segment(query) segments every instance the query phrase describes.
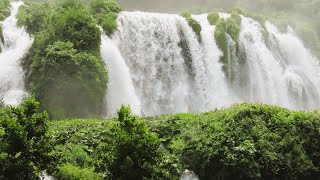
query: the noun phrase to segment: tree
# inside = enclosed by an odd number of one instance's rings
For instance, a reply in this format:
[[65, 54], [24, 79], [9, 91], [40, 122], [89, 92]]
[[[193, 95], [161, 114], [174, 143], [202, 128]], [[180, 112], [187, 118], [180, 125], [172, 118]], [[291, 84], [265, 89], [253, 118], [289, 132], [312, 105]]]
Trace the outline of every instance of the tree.
[[172, 179], [177, 178], [176, 174], [169, 174], [170, 168], [168, 163], [166, 163], [166, 158], [163, 150], [160, 149], [160, 140], [156, 134], [151, 132], [147, 127], [145, 123], [136, 116], [132, 115], [129, 107], [122, 106], [118, 113], [118, 119], [119, 123], [110, 129], [113, 134], [113, 142], [104, 142], [99, 145], [97, 149], [97, 156], [96, 170], [104, 172], [106, 176], [109, 176], [113, 179]]
[[41, 170], [45, 169], [45, 165], [48, 161], [47, 153], [51, 150], [48, 144], [48, 137], [46, 133], [48, 128], [47, 123], [47, 112], [38, 112], [39, 107], [39, 103], [30, 97], [24, 101], [17, 107], [2, 107], [0, 110], [0, 179], [37, 179]]

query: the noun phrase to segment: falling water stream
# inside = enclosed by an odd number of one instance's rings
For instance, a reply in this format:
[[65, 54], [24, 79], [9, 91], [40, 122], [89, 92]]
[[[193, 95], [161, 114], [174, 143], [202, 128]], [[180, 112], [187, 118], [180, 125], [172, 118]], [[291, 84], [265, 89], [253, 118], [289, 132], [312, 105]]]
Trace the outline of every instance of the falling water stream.
[[26, 94], [24, 87], [24, 72], [20, 64], [21, 59], [24, 57], [30, 48], [34, 40], [27, 34], [23, 28], [20, 28], [16, 26], [17, 21], [16, 16], [18, 9], [23, 3], [21, 2], [12, 2], [12, 11], [10, 16], [8, 17], [1, 23], [3, 27], [3, 33], [4, 41], [2, 50], [0, 54], [0, 99], [3, 99], [6, 104], [13, 105], [17, 105], [20, 101]]
[[[242, 17], [241, 29], [239, 37], [239, 43], [245, 54], [245, 63], [238, 67], [231, 67], [237, 70], [235, 75], [236, 83], [231, 83], [226, 76], [220, 60], [222, 53], [218, 46], [214, 37], [215, 26], [209, 25], [206, 14], [192, 16], [202, 27], [200, 41], [186, 21], [178, 15], [140, 12], [121, 12], [118, 18], [118, 31], [110, 38], [105, 38], [102, 52], [111, 52], [105, 60], [109, 66], [110, 72], [110, 77], [118, 77], [110, 81], [109, 90], [110, 97], [108, 105], [109, 112], [114, 112], [119, 107], [120, 103], [129, 104], [142, 115], [152, 115], [167, 114], [179, 112], [202, 112], [229, 106], [235, 103], [244, 102], [264, 103], [286, 107], [295, 110], [312, 110], [320, 107], [319, 85], [320, 81], [319, 65], [317, 65], [316, 60], [290, 28], [287, 33], [280, 33], [275, 26], [268, 22], [266, 23], [267, 39], [262, 32], [262, 27], [258, 22], [246, 17]], [[237, 57], [230, 56], [229, 60], [239, 64]], [[134, 93], [133, 98], [125, 100], [129, 94], [127, 90]], [[224, 18], [231, 18], [228, 14], [221, 13], [220, 16]], [[115, 69], [123, 69], [122, 73]], [[235, 43], [229, 38], [230, 44]], [[121, 91], [121, 87], [127, 89]]]

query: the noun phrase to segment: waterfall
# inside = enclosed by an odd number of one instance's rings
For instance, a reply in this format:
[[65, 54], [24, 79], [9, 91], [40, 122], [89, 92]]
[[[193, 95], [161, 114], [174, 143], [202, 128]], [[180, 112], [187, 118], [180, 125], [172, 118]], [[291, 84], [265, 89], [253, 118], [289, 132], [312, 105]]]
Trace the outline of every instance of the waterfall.
[[106, 115], [114, 115], [117, 109], [119, 109], [122, 104], [130, 105], [134, 114], [139, 115], [141, 114], [140, 102], [135, 92], [128, 68], [116, 45], [114, 43], [108, 36], [102, 34], [101, 55], [107, 66], [109, 70], [109, 78], [108, 91], [106, 99], [107, 106], [107, 110]]
[[4, 41], [2, 51], [0, 55], [0, 99], [3, 99], [6, 104], [13, 105], [17, 105], [19, 102], [26, 94], [24, 87], [24, 72], [20, 64], [20, 60], [24, 57], [32, 45], [33, 40], [23, 29], [16, 26], [17, 21], [16, 16], [18, 9], [23, 3], [21, 2], [11, 2], [12, 10], [11, 15], [4, 20], [1, 24], [3, 27], [3, 31]]
[[[108, 65], [110, 80], [107, 110], [114, 113], [121, 103], [130, 105], [142, 115], [153, 115], [168, 114], [180, 112], [202, 112], [224, 107], [240, 102], [264, 103], [281, 106], [296, 110], [312, 110], [320, 107], [320, 69], [316, 59], [310, 53], [290, 28], [287, 33], [280, 33], [275, 26], [268, 22], [263, 26], [251, 18], [241, 16], [242, 20], [239, 38], [239, 45], [245, 56], [244, 62], [239, 65], [238, 57], [230, 52], [230, 60], [237, 65], [230, 70], [235, 78], [232, 83], [227, 79], [220, 60], [222, 52], [218, 47], [214, 36], [215, 26], [210, 25], [207, 19], [207, 14], [197, 15], [192, 16], [202, 27], [200, 40], [185, 20], [180, 15], [139, 12], [121, 12], [118, 18], [118, 29], [111, 38], [105, 37], [102, 47], [101, 52]], [[235, 42], [226, 34], [229, 46], [235, 46]], [[230, 18], [230, 14], [220, 13], [221, 18]]]

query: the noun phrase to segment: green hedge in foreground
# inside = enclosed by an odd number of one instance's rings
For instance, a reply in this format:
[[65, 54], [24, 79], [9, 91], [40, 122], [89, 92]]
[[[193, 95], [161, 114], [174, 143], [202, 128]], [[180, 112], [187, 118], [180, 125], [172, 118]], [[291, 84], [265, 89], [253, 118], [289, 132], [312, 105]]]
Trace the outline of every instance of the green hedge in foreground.
[[[117, 172], [129, 168], [131, 172], [143, 168], [148, 168], [153, 176], [144, 176], [156, 179], [175, 179], [186, 169], [192, 170], [202, 179], [315, 179], [320, 177], [320, 114], [316, 112], [302, 112], [290, 111], [286, 109], [267, 105], [240, 104], [225, 109], [199, 114], [178, 114], [144, 118], [142, 124], [138, 123], [134, 131], [126, 131], [134, 134], [141, 131], [149, 134], [149, 129], [156, 134], [149, 136], [129, 136], [122, 136], [119, 130], [119, 123], [118, 119], [102, 120], [76, 120], [54, 121], [50, 122], [50, 131], [55, 150], [51, 153], [56, 161], [53, 167], [63, 167], [68, 163], [88, 170], [95, 168], [95, 173], [114, 178], [128, 179], [129, 175], [120, 176]], [[131, 154], [136, 156], [137, 160], [142, 156], [147, 157], [154, 153], [142, 143], [156, 136], [160, 137], [161, 145], [153, 148], [157, 152], [161, 150], [161, 161], [153, 161], [147, 166], [139, 164], [132, 166]], [[125, 157], [119, 159], [121, 152], [130, 152]], [[119, 162], [122, 166], [115, 166], [114, 162]], [[151, 142], [158, 142], [154, 138]], [[54, 173], [59, 174], [59, 169]], [[146, 122], [147, 126], [141, 125]], [[75, 158], [74, 154], [79, 154]]]

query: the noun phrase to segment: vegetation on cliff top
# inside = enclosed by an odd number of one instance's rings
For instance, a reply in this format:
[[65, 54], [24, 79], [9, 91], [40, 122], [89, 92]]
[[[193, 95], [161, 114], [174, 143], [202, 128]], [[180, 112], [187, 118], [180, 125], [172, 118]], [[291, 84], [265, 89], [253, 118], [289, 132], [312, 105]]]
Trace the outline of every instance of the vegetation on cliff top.
[[192, 18], [191, 14], [187, 12], [184, 12], [180, 14], [184, 19], [185, 17], [185, 19], [190, 27], [192, 28], [195, 33], [197, 37], [199, 42], [201, 42], [201, 32], [202, 28], [199, 22], [198, 22], [194, 19]]
[[94, 18], [91, 14], [88, 8], [76, 0], [63, 0], [55, 3], [30, 3], [21, 7], [18, 13], [18, 25], [25, 27], [28, 32], [34, 35], [35, 40], [32, 48], [28, 56], [23, 62], [27, 73], [27, 88], [41, 104], [42, 109], [47, 109], [50, 117], [56, 119], [70, 117], [96, 117], [101, 115], [105, 93], [107, 92], [107, 84], [108, 78], [104, 62], [101, 58], [99, 52], [101, 41], [101, 33]]
[[103, 29], [108, 36], [112, 35], [112, 34], [117, 28], [117, 14], [122, 11], [121, 7], [119, 6], [115, 0], [92, 0], [90, 3], [90, 8], [91, 12], [97, 21], [98, 23]]
[[239, 37], [240, 32], [241, 18], [239, 14], [232, 14], [231, 17], [226, 19], [222, 18], [218, 19], [216, 23], [216, 28], [214, 34], [218, 47], [222, 50], [223, 54], [223, 55], [220, 60], [221, 61], [223, 65], [222, 67], [225, 73], [227, 78], [232, 81], [235, 78], [236, 74], [234, 70], [237, 66], [238, 61], [237, 58], [240, 52]]

